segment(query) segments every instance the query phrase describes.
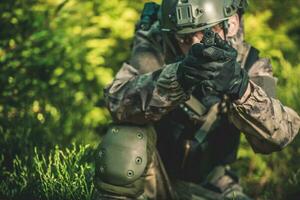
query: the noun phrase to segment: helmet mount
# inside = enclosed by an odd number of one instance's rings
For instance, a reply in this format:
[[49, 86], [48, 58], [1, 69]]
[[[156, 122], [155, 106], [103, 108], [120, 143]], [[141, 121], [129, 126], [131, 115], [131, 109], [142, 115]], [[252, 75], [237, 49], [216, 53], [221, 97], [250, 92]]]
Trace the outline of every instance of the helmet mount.
[[161, 17], [160, 18], [161, 30], [168, 32], [174, 32], [178, 34], [187, 34], [192, 33], [206, 29], [214, 26], [221, 23], [226, 33], [228, 26], [228, 22], [229, 17], [244, 10], [247, 5], [247, 0], [163, 0], [160, 13]]

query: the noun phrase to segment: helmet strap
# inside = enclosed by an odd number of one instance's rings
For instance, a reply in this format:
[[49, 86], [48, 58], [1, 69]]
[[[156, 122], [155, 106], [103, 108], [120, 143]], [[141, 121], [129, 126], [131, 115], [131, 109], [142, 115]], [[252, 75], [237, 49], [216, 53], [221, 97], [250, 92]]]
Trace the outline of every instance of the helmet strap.
[[227, 41], [227, 37], [229, 26], [228, 20], [224, 20], [226, 21], [223, 21], [223, 27], [222, 25], [224, 36], [225, 41]]

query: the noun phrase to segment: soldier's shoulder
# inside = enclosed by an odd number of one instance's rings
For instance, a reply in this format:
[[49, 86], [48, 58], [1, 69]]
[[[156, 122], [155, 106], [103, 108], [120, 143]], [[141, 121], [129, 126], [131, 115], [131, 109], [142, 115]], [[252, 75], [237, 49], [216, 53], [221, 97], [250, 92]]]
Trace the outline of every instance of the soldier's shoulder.
[[273, 76], [272, 64], [270, 59], [262, 56], [260, 50], [255, 47], [244, 41], [243, 40], [243, 45], [240, 45], [238, 49], [239, 53], [241, 57], [241, 61], [243, 66], [248, 72], [250, 76], [255, 76], [266, 75]]
[[[253, 76], [273, 76], [273, 71], [271, 61], [269, 58], [263, 57], [261, 55], [259, 50], [254, 47], [251, 47], [248, 58], [249, 57], [254, 57], [254, 59], [252, 58], [253, 61], [249, 70], [249, 74]], [[256, 55], [253, 55], [254, 54]]]
[[135, 34], [137, 38], [138, 37], [143, 37], [148, 39], [151, 40], [159, 41], [162, 40], [162, 33], [159, 26], [159, 22], [158, 20], [154, 22], [149, 28], [145, 29], [141, 28], [137, 29]]

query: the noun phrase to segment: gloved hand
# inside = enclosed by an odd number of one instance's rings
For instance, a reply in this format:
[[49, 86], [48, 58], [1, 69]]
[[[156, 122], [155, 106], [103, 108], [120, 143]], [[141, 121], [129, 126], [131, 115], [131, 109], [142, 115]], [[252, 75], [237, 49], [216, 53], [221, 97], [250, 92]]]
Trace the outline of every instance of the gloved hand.
[[210, 96], [218, 96], [220, 97], [226, 94], [234, 100], [240, 98], [244, 93], [247, 88], [248, 80], [247, 72], [243, 69], [240, 66], [236, 61], [237, 55], [237, 51], [226, 42], [223, 40], [217, 34], [215, 39], [216, 45], [207, 47], [200, 43], [194, 44], [180, 66], [178, 72], [178, 76], [181, 80], [183, 88], [189, 89], [195, 86], [198, 94], [197, 96], [203, 97]]
[[203, 53], [206, 47], [202, 44], [201, 43], [197, 43], [192, 46], [188, 53], [180, 64], [177, 73], [178, 80], [182, 86], [186, 91], [191, 89], [198, 85], [203, 81], [212, 79], [213, 78], [217, 75], [217, 69], [221, 67], [219, 63], [213, 62], [215, 60], [209, 56], [204, 55]]
[[204, 88], [206, 84], [211, 88], [217, 93], [222, 94], [226, 94], [233, 100], [241, 98], [245, 92], [247, 88], [249, 80], [247, 73], [244, 69], [241, 68], [240, 64], [236, 62], [237, 55], [237, 51], [232, 47], [225, 41], [221, 39], [217, 34], [216, 36], [216, 46], [212, 46], [207, 48], [203, 50], [202, 54], [214, 60], [211, 64], [217, 66], [215, 69], [216, 75], [212, 78], [203, 82], [201, 87]]

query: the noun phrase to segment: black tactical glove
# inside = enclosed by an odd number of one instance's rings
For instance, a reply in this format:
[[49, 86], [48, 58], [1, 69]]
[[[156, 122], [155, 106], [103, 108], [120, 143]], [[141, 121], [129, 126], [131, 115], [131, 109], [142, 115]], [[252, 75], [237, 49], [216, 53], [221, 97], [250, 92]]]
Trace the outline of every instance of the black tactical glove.
[[220, 96], [222, 95], [214, 89], [214, 85], [208, 80], [214, 79], [218, 74], [219, 68], [222, 68], [222, 63], [217, 63], [214, 58], [209, 55], [208, 56], [203, 53], [208, 47], [201, 43], [197, 43], [192, 46], [185, 58], [180, 65], [177, 75], [178, 76], [178, 80], [186, 91], [192, 91], [192, 94], [199, 99], [202, 104], [206, 107], [210, 107], [214, 104], [221, 101]]
[[[238, 99], [242, 97], [247, 88], [248, 80], [247, 72], [243, 69], [240, 66], [236, 61], [237, 55], [237, 51], [225, 41], [223, 41], [217, 33], [215, 38], [216, 46], [206, 46], [202, 43], [198, 43], [193, 45], [185, 58], [180, 65], [177, 73], [179, 81], [184, 89], [189, 90], [195, 86], [199, 97], [205, 101], [205, 97], [210, 97], [215, 96], [221, 97], [226, 93], [232, 100]], [[213, 102], [218, 101], [216, 97], [208, 101]]]
[[211, 65], [217, 66], [215, 68], [216, 76], [210, 79], [203, 82], [201, 87], [203, 88], [207, 87], [205, 85], [216, 92], [222, 94], [226, 94], [233, 100], [241, 98], [245, 92], [247, 88], [249, 80], [247, 73], [244, 69], [241, 68], [240, 64], [236, 62], [237, 55], [237, 51], [232, 47], [225, 41], [221, 39], [217, 34], [216, 37], [216, 46], [212, 46], [203, 50], [202, 54], [206, 57], [213, 59]]
[[220, 63], [212, 62], [215, 60], [210, 57], [203, 54], [205, 47], [202, 43], [198, 43], [194, 45], [193, 45], [186, 56], [180, 64], [180, 65], [177, 72], [178, 80], [182, 86], [186, 91], [190, 90], [197, 85], [199, 85], [202, 81], [207, 80], [213, 79], [217, 74], [217, 69], [221, 67]]

